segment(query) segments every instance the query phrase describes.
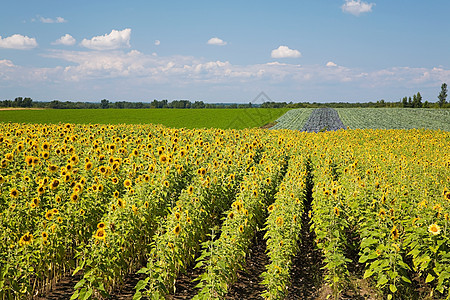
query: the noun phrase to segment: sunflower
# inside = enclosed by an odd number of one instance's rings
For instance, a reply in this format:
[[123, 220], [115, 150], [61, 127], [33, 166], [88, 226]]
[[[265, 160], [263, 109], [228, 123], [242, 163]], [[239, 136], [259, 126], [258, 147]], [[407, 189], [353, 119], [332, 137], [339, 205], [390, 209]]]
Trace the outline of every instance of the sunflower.
[[159, 160], [161, 163], [165, 163], [168, 161], [168, 157], [164, 154], [161, 154], [159, 158]]
[[125, 184], [123, 185], [127, 188], [131, 188], [132, 183], [131, 180], [127, 179], [126, 179], [123, 184]]
[[170, 184], [166, 179], [163, 183], [163, 185], [167, 188], [168, 188]]
[[79, 212], [80, 216], [84, 216], [85, 215], [85, 211], [82, 209], [81, 208]]
[[173, 232], [177, 237], [181, 231], [181, 227], [180, 224], [177, 224], [173, 230]]
[[244, 232], [244, 227], [245, 226], [241, 225], [239, 227], [239, 232], [242, 233]]
[[144, 207], [147, 208], [149, 207], [149, 202], [147, 201], [144, 202]]
[[93, 163], [89, 161], [87, 162], [86, 162], [84, 167], [86, 171], [88, 171], [92, 169], [93, 165]]
[[70, 200], [74, 203], [76, 203], [79, 199], [79, 194], [77, 193], [72, 193], [70, 197]]
[[194, 190], [194, 187], [193, 186], [189, 186], [187, 191], [189, 195], [192, 195]]
[[121, 199], [123, 198], [118, 198], [117, 202], [117, 206], [121, 208], [125, 208], [126, 203], [125, 200]]
[[57, 222], [60, 223], [64, 222], [63, 221], [62, 217], [58, 216], [57, 218]]
[[42, 149], [42, 150], [46, 151], [50, 149], [50, 144], [48, 142], [44, 142], [41, 147]]
[[39, 198], [36, 197], [32, 199], [32, 203], [34, 206], [38, 206], [40, 201]]
[[106, 227], [106, 223], [102, 222], [101, 222], [97, 224], [97, 229], [105, 229]]
[[44, 231], [41, 233], [41, 235], [44, 241], [47, 241], [48, 237], [48, 233]]
[[63, 177], [64, 177], [64, 182], [69, 182], [70, 181], [72, 177], [71, 177], [70, 173], [66, 173]]
[[60, 203], [62, 199], [61, 198], [58, 194], [55, 198], [55, 201], [58, 203]]
[[41, 185], [41, 186], [38, 187], [37, 191], [39, 196], [43, 194], [44, 194], [45, 190], [45, 187]]
[[47, 220], [51, 220], [53, 216], [53, 214], [54, 214], [52, 209], [50, 210], [48, 210], [45, 215], [45, 217]]
[[50, 157], [49, 152], [45, 151], [41, 153], [42, 158], [46, 160]]
[[17, 198], [19, 196], [19, 192], [16, 188], [12, 188], [10, 191], [10, 196], [13, 198]]
[[99, 230], [98, 228], [94, 237], [95, 239], [103, 241], [104, 240], [105, 240], [107, 234], [106, 233], [105, 229], [103, 228], [99, 228]]
[[283, 218], [280, 216], [278, 218], [277, 216], [276, 223], [278, 226], [282, 226], [284, 222]]
[[115, 176], [116, 177], [112, 177], [111, 180], [113, 184], [118, 184], [119, 182], [119, 178]]
[[5, 183], [6, 179], [4, 176], [0, 175], [0, 184], [1, 184]]
[[32, 244], [33, 240], [33, 235], [28, 232], [24, 234], [19, 241], [19, 245], [22, 246], [24, 246]]
[[428, 231], [434, 235], [436, 235], [440, 234], [441, 230], [439, 226], [435, 223], [434, 223], [430, 225], [429, 224]]
[[143, 175], [143, 177], [144, 181], [148, 183], [150, 180], [150, 175], [147, 174]]
[[334, 207], [334, 214], [337, 216], [339, 216], [340, 212], [338, 207]]
[[272, 203], [268, 208], [268, 211], [271, 212], [275, 209], [275, 207]]
[[104, 176], [106, 176], [107, 172], [107, 167], [105, 166], [100, 166], [98, 170], [99, 170], [100, 173]]
[[399, 235], [398, 229], [397, 229], [396, 225], [394, 225], [391, 231], [391, 236], [394, 240], [398, 239]]
[[14, 157], [15, 156], [11, 153], [7, 153], [5, 156], [5, 159], [9, 161], [12, 161]]

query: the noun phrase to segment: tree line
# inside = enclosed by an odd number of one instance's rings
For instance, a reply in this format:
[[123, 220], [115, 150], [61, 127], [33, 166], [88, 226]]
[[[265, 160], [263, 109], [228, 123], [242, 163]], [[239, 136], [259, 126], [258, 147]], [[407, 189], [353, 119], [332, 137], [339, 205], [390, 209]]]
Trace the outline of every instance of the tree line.
[[249, 104], [225, 103], [204, 103], [203, 101], [175, 100], [170, 102], [167, 100], [154, 100], [150, 102], [138, 102], [120, 101], [114, 102], [104, 99], [99, 102], [78, 102], [54, 100], [50, 102], [34, 102], [30, 97], [18, 97], [13, 100], [6, 100], [0, 101], [0, 107], [39, 108], [64, 109], [158, 109], [162, 108], [179, 109], [227, 108], [237, 109], [240, 108], [251, 108], [255, 107], [266, 108], [316, 108], [323, 107], [340, 108], [363, 107], [393, 107], [416, 108], [450, 108], [450, 104], [446, 100], [448, 95], [447, 84], [443, 83], [441, 86], [441, 90], [438, 96], [438, 101], [434, 103], [433, 102], [423, 101], [420, 91], [411, 97], [403, 97], [399, 102], [389, 102], [382, 99], [378, 101], [374, 102], [352, 103], [346, 102], [320, 103], [316, 102], [278, 102], [270, 101], [259, 104], [247, 103]]

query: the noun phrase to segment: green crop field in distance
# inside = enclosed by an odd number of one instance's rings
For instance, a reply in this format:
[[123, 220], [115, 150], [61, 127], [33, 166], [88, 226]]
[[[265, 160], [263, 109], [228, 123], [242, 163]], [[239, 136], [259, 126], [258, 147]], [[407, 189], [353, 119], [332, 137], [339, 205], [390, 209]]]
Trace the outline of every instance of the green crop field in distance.
[[420, 128], [450, 131], [450, 109], [435, 109], [413, 108], [337, 108], [338, 113], [344, 125], [352, 129], [422, 129]]
[[289, 110], [284, 108], [280, 109], [260, 108], [252, 108], [248, 109], [77, 109], [57, 110], [53, 109], [39, 110], [8, 110], [0, 111], [0, 122], [23, 123], [56, 123], [97, 124], [161, 124], [168, 127], [183, 128], [207, 128], [238, 129], [260, 127], [272, 122]]

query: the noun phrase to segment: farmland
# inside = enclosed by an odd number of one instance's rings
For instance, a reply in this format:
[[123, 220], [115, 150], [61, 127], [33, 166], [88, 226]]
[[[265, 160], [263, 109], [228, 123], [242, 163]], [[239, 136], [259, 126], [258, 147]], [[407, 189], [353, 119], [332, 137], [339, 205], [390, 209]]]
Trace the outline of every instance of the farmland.
[[168, 128], [160, 125], [32, 124], [2, 123], [0, 129], [0, 235], [0, 254], [0, 298], [5, 299], [21, 299], [45, 293], [56, 279], [71, 277], [71, 299], [99, 298], [114, 294], [128, 276], [139, 273], [134, 298], [177, 298], [176, 285], [182, 275], [196, 267], [195, 286], [188, 292], [196, 299], [222, 299], [233, 290], [254, 250], [256, 237], [262, 231], [268, 260], [258, 272], [260, 296], [266, 299], [282, 299], [289, 296], [291, 286], [302, 280], [293, 263], [306, 254], [298, 250], [308, 242], [321, 254], [314, 263], [324, 269], [314, 293], [318, 294], [320, 289], [332, 298], [359, 292], [354, 282], [364, 281], [372, 289], [374, 298], [418, 299], [426, 296], [440, 300], [450, 294], [450, 254], [448, 228], [450, 204], [450, 133], [446, 131], [422, 130], [338, 130], [318, 134], [298, 131], [249, 129], [240, 130]]
[[76, 109], [58, 110], [46, 109], [44, 110], [0, 110], [0, 122], [23, 123], [51, 123], [55, 124], [59, 123], [90, 124], [161, 124], [168, 127], [187, 128], [207, 128], [238, 129], [260, 127], [275, 120], [280, 116], [284, 114], [288, 109], [108, 109], [104, 110], [100, 109]]
[[[450, 110], [442, 109], [422, 109], [400, 108], [337, 108], [336, 110], [345, 128], [358, 129], [430, 129], [450, 131]], [[314, 116], [311, 114], [317, 114], [320, 110], [315, 111], [310, 108], [301, 108], [291, 110], [277, 119], [277, 124], [271, 129], [290, 129], [308, 131], [318, 131], [328, 125], [320, 121], [320, 116]], [[307, 122], [311, 122], [308, 126], [308, 128], [304, 127]], [[322, 124], [316, 127], [314, 123]], [[337, 125], [336, 129], [340, 128]]]
[[422, 109], [400, 108], [345, 108], [347, 109], [338, 108], [337, 111], [343, 123], [347, 126], [353, 129], [418, 129], [422, 128], [429, 129], [438, 129], [450, 131], [450, 110], [444, 109]]

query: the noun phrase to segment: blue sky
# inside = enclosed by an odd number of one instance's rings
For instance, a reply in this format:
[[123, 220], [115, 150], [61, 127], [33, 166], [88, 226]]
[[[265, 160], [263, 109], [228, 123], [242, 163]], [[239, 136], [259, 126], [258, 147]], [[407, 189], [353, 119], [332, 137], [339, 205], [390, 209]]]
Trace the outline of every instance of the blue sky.
[[450, 39], [448, 35], [450, 27], [450, 2], [446, 0], [423, 1], [389, 0], [360, 1], [356, 0], [274, 1], [76, 1], [15, 0], [0, 4], [0, 100], [26, 96], [38, 101], [62, 100], [83, 101], [98, 101], [105, 98], [111, 101], [140, 101], [185, 99], [209, 102], [250, 102], [262, 91], [274, 101], [360, 102], [381, 100], [392, 101], [420, 92], [426, 101], [436, 102], [442, 82], [450, 83]]

